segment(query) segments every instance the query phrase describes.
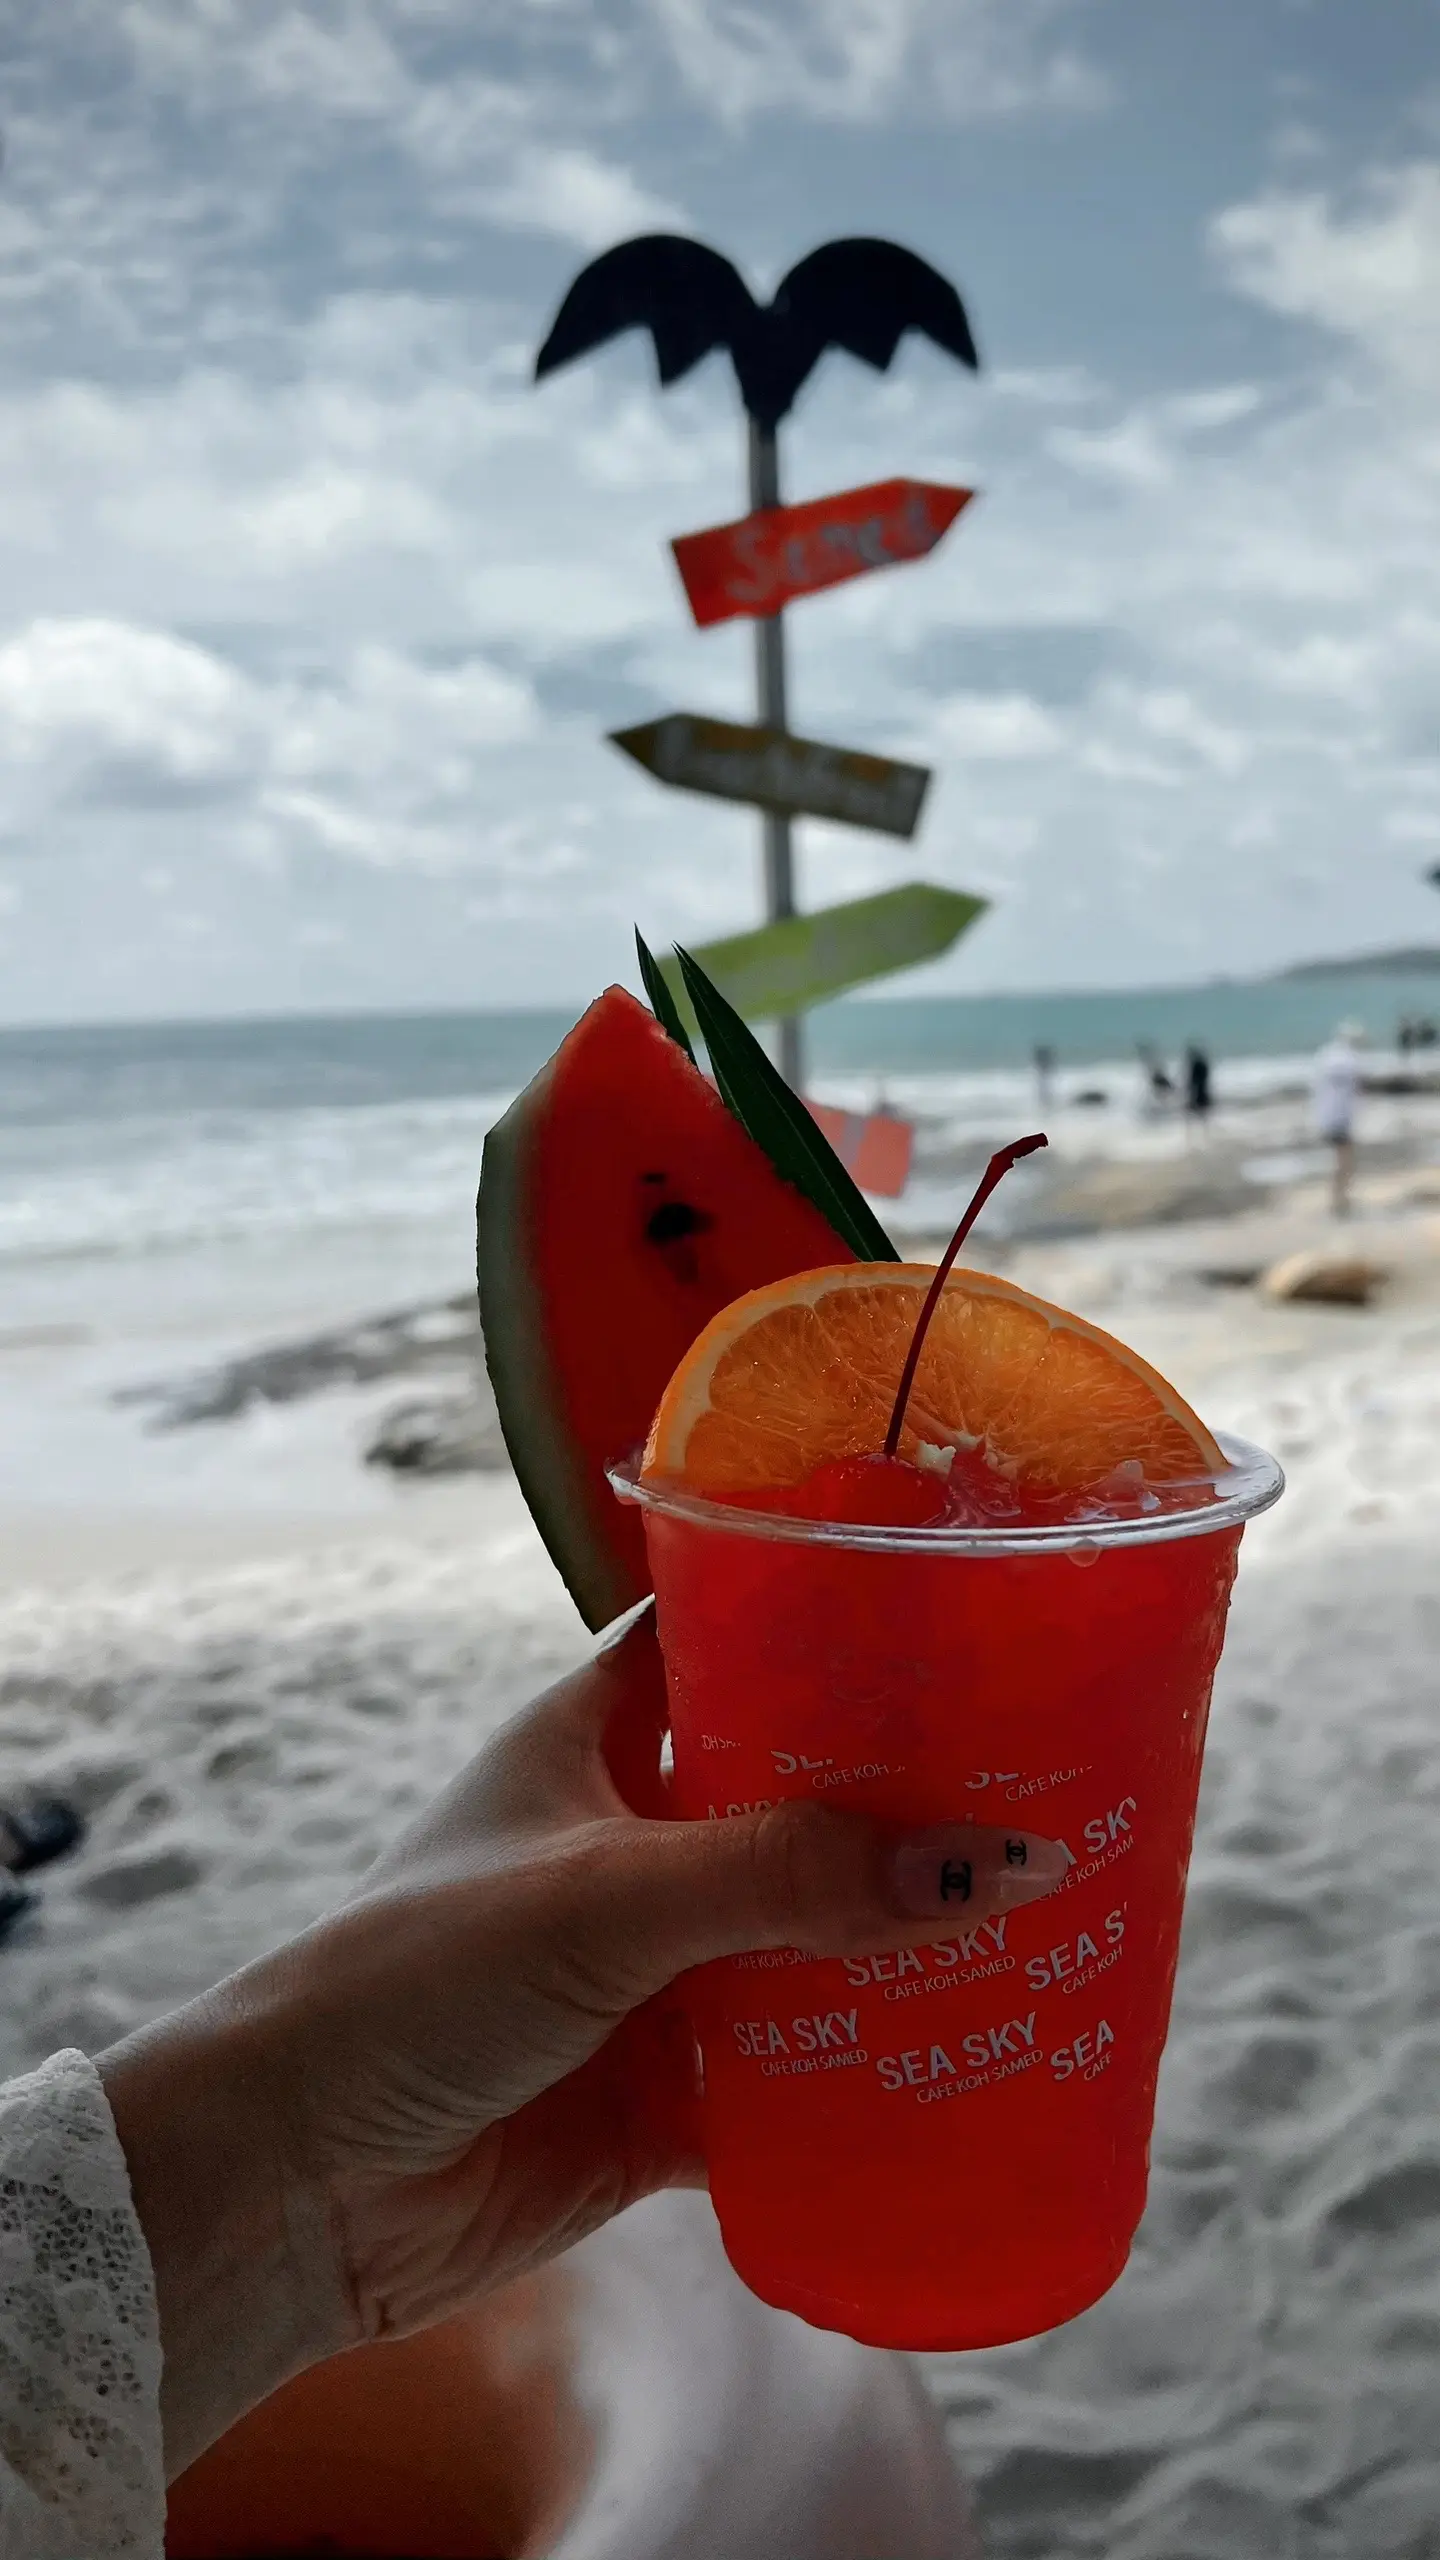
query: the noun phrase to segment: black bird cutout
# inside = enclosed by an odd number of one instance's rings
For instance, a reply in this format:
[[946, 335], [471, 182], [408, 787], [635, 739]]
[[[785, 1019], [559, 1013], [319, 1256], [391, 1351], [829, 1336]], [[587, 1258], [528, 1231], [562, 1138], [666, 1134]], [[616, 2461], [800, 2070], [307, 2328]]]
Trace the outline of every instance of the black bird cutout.
[[791, 268], [768, 305], [757, 304], [733, 263], [698, 240], [658, 233], [635, 238], [601, 255], [575, 277], [535, 362], [537, 380], [634, 326], [651, 330], [661, 385], [672, 384], [717, 348], [729, 349], [746, 411], [761, 427], [772, 431], [789, 410], [820, 356], [831, 346], [843, 349], [880, 371], [887, 369], [906, 330], [917, 330], [974, 370], [979, 361], [964, 308], [954, 288], [924, 259], [893, 242], [860, 237], [827, 242]]

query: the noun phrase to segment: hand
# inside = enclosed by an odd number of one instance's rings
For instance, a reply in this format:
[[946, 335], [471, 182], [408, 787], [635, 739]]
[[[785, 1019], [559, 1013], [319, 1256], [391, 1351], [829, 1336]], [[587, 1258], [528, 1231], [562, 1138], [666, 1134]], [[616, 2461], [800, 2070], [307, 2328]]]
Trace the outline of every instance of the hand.
[[864, 1818], [799, 1801], [719, 1823], [646, 1818], [666, 1806], [657, 1768], [667, 1709], [649, 1615], [514, 1721], [371, 1873], [351, 1905], [184, 2011], [118, 2046], [101, 2062], [155, 2267], [165, 2361], [164, 2419], [172, 2473], [291, 2373], [361, 2340], [414, 2331], [545, 2260], [651, 2189], [702, 2175], [687, 2107], [688, 2045], [648, 2003], [689, 1966], [734, 1952], [793, 1944], [815, 1955], [869, 1954], [925, 1941], [948, 1916], [958, 1868], [968, 1870], [967, 1926], [1051, 1890], [1068, 1863], [1059, 1845], [973, 1825], [899, 1837]]

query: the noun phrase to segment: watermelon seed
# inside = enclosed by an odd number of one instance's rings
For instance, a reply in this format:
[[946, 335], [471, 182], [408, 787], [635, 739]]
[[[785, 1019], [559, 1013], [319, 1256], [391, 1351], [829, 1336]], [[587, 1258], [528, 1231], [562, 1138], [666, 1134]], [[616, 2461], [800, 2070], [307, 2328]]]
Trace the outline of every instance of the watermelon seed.
[[645, 1232], [648, 1240], [658, 1245], [672, 1244], [710, 1229], [714, 1223], [713, 1217], [682, 1200], [671, 1200], [660, 1205], [647, 1220]]
[[1036, 1132], [994, 1153], [938, 1266], [924, 1302], [909, 1347], [884, 1444], [885, 1457], [896, 1457], [905, 1414], [924, 1340], [952, 1266], [983, 1205], [1014, 1163], [1049, 1144], [1045, 1134]]

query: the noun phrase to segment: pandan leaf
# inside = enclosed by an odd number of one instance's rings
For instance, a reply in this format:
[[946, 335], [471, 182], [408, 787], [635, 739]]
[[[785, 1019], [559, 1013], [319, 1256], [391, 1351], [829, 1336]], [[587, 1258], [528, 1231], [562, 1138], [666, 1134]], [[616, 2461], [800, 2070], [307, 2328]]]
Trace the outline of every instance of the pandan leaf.
[[786, 1083], [754, 1035], [691, 954], [676, 945], [677, 958], [722, 1100], [781, 1176], [802, 1192], [864, 1261], [897, 1261], [901, 1258], [863, 1196], [805, 1106]]
[[695, 1061], [693, 1047], [671, 990], [653, 955], [636, 927], [635, 941], [645, 991], [656, 1019], [693, 1065]]

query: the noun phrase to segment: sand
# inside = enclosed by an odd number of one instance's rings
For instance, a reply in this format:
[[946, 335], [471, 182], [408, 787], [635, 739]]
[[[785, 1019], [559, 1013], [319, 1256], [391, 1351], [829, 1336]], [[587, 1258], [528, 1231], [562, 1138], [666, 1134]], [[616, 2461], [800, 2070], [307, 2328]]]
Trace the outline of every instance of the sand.
[[[1397, 1274], [1375, 1309], [1263, 1308], [1249, 1290], [1196, 1277], [1325, 1230], [1317, 1201], [1298, 1196], [1266, 1232], [1251, 1218], [1019, 1248], [1009, 1267], [1113, 1324], [1169, 1369], [1212, 1419], [1275, 1447], [1292, 1475], [1286, 1502], [1250, 1532], [1214, 1716], [1174, 2029], [1163, 2076], [1151, 2204], [1131, 2268], [1107, 2302], [1049, 2339], [999, 2353], [928, 2361], [995, 2554], [1214, 2560], [1417, 2560], [1440, 2549], [1440, 1757], [1436, 1663], [1440, 1642], [1440, 1226], [1432, 1208], [1374, 1195], [1350, 1236]], [[198, 1503], [190, 1491], [167, 1509], [151, 1478], [144, 1506], [10, 1516], [0, 1627], [0, 1784], [53, 1782], [81, 1796], [94, 1824], [82, 1856], [46, 1879], [42, 1912], [0, 1953], [0, 2066], [14, 2070], [63, 2041], [96, 2047], [322, 1909], [514, 1704], [578, 1656], [585, 1641], [507, 1476], [388, 1494], [292, 1505]]]

